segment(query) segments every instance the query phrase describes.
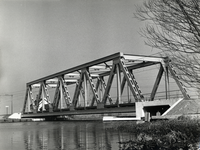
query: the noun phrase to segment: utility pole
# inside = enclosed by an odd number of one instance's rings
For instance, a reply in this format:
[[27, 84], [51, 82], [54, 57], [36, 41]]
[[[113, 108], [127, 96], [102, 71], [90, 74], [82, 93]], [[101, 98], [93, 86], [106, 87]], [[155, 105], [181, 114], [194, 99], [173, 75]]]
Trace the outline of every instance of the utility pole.
[[0, 95], [0, 98], [2, 96], [7, 97], [7, 96], [11, 97], [11, 107], [10, 105], [11, 109], [11, 114], [13, 114], [13, 94], [3, 94], [5, 95]]
[[6, 115], [7, 115], [10, 113], [8, 112], [9, 106], [5, 106], [6, 108]]

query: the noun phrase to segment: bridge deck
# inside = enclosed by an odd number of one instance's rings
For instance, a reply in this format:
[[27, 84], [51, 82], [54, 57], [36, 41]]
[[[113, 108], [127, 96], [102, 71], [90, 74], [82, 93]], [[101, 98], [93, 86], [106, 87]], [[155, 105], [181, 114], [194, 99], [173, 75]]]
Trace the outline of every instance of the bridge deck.
[[71, 110], [67, 109], [60, 110], [57, 112], [43, 112], [33, 113], [31, 112], [22, 114], [21, 118], [39, 118], [54, 117], [58, 116], [73, 115], [83, 115], [94, 114], [98, 114], [115, 113], [132, 113], [132, 115], [136, 116], [135, 113], [135, 107], [131, 106], [126, 106], [128, 107], [123, 107], [105, 108], [97, 109], [93, 108], [92, 110], [92, 108], [88, 108], [84, 109], [85, 108], [75, 110]]

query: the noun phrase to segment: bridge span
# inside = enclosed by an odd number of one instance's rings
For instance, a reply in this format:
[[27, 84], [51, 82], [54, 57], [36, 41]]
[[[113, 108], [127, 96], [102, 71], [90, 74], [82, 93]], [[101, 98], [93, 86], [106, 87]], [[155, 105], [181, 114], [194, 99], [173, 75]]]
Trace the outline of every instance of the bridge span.
[[[26, 91], [22, 114], [22, 118], [54, 118], [59, 116], [76, 115], [99, 114], [122, 113], [129, 113], [133, 116], [140, 117], [144, 115], [140, 115], [141, 111], [147, 111], [152, 109], [145, 109], [138, 104], [155, 100], [162, 99], [160, 104], [156, 104], [160, 108], [156, 110], [166, 111], [171, 105], [171, 101], [167, 104], [163, 105], [163, 100], [166, 101], [170, 100], [171, 96], [170, 91], [169, 73], [175, 82], [181, 94], [181, 97], [185, 99], [189, 99], [187, 92], [182, 86], [174, 69], [168, 57], [158, 57], [124, 54], [120, 52], [74, 67], [33, 81], [26, 84]], [[149, 86], [149, 81], [142, 81], [136, 80], [136, 75], [135, 74], [136, 70], [141, 70], [145, 68], [152, 69], [152, 66], [158, 70], [154, 76], [155, 78], [148, 94], [144, 94], [142, 90]], [[164, 97], [159, 97], [158, 89], [164, 90]], [[148, 79], [150, 75], [143, 73], [143, 75], [146, 75], [145, 79]], [[161, 82], [164, 77], [163, 83], [163, 87], [161, 87]], [[137, 105], [140, 109], [142, 110], [138, 110]], [[141, 85], [140, 87], [139, 81]]]

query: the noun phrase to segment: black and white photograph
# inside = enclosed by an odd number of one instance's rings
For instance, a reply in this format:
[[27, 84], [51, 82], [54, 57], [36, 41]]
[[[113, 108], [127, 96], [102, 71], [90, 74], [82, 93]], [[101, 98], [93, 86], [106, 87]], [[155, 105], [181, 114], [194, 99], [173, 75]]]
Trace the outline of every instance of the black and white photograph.
[[0, 0], [0, 150], [200, 150], [200, 0]]

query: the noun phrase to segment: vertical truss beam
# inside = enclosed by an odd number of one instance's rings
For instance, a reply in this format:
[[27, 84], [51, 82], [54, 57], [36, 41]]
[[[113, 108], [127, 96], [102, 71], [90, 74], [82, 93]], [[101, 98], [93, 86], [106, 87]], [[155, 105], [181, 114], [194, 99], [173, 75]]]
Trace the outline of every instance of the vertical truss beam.
[[36, 98], [36, 103], [35, 101], [37, 108], [36, 106], [36, 111], [40, 111], [37, 109], [39, 108], [39, 104], [41, 100], [42, 92], [42, 83], [40, 83], [39, 93], [37, 97]]
[[170, 99], [169, 88], [169, 77], [168, 66], [164, 67], [166, 68], [165, 71], [165, 89], [166, 95], [166, 99]]
[[60, 100], [59, 98], [60, 102], [59, 104], [61, 105], [59, 106], [60, 108], [60, 112], [63, 108], [63, 87], [61, 81], [57, 81], [60, 82], [60, 87], [59, 92], [60, 90]]
[[84, 103], [84, 107], [88, 106], [87, 105], [88, 99], [88, 92], [87, 79], [85, 73], [85, 71], [82, 71], [83, 75], [84, 85], [84, 90], [85, 94]]
[[45, 109], [45, 107], [44, 103], [46, 99], [45, 96], [45, 92], [43, 82], [42, 85], [42, 113]]
[[121, 104], [121, 100], [122, 102], [121, 97], [122, 92], [121, 85], [121, 72], [119, 64], [116, 64], [116, 70], [117, 80], [116, 78], [117, 82], [117, 99], [116, 103], [117, 105]]
[[58, 108], [60, 96], [60, 89], [59, 91], [60, 87], [60, 82], [57, 82], [57, 84], [54, 96], [53, 105], [53, 110], [59, 109]]
[[[32, 87], [31, 86], [28, 86], [28, 98], [29, 100], [28, 100], [28, 109], [30, 111], [30, 109], [32, 109], [33, 111], [35, 110], [35, 104], [34, 104], [33, 93], [32, 93]], [[31, 107], [31, 108], [30, 108]]]
[[[75, 92], [73, 98], [73, 102], [72, 102], [75, 108], [77, 105], [77, 103], [79, 99], [80, 92], [83, 91], [82, 89], [83, 77], [84, 75], [82, 71], [79, 79], [76, 84]], [[85, 96], [84, 92], [83, 95], [84, 93], [83, 98], [85, 98], [84, 94]]]
[[99, 91], [99, 100], [101, 103], [103, 95], [103, 91], [104, 89], [105, 91], [105, 87], [103, 90], [103, 83], [102, 84], [103, 77], [98, 77], [98, 81], [96, 86], [96, 90]]
[[157, 91], [159, 85], [164, 71], [164, 69], [162, 65], [160, 65], [160, 67], [159, 71], [157, 75], [157, 77], [152, 90], [150, 97], [150, 101], [153, 101], [155, 97], [155, 95]]

